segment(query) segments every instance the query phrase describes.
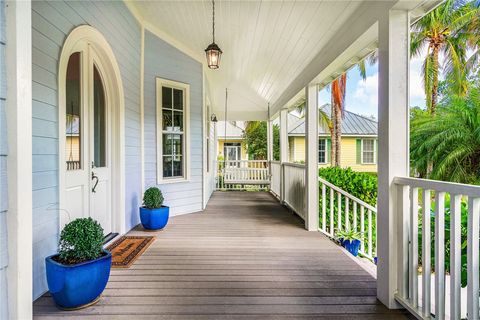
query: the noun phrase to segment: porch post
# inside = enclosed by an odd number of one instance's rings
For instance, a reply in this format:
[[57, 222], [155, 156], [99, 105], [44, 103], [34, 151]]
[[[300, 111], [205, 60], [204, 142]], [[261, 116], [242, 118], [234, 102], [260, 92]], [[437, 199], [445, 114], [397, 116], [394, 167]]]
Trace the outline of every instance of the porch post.
[[287, 119], [288, 113], [288, 109], [281, 109], [279, 118], [280, 126], [280, 151], [281, 173], [281, 192], [280, 199], [282, 203], [285, 199], [285, 189], [284, 168], [283, 164], [288, 161], [288, 129], [287, 127], [288, 123]]
[[392, 10], [378, 21], [379, 35], [379, 78], [378, 105], [379, 127], [378, 135], [379, 139], [378, 158], [378, 196], [377, 253], [378, 257], [377, 276], [377, 298], [389, 308], [397, 308], [401, 306], [394, 300], [394, 295], [397, 290], [397, 273], [399, 269], [397, 265], [397, 254], [403, 254], [397, 250], [397, 236], [402, 227], [396, 220], [397, 202], [397, 194], [393, 180], [395, 176], [409, 176], [409, 48], [410, 22], [408, 10]]
[[268, 162], [273, 161], [273, 126], [272, 122], [269, 117], [267, 121], [267, 160], [270, 161]]
[[305, 137], [306, 141], [305, 147], [306, 183], [306, 215], [305, 226], [308, 231], [318, 231], [319, 222], [318, 207], [318, 86], [315, 84], [310, 84], [305, 88], [306, 104], [305, 122], [306, 128], [306, 133]]
[[32, 172], [32, 62], [31, 5], [30, 0], [23, 1], [6, 1], [6, 55], [7, 95], [6, 102], [7, 138], [9, 150], [7, 158], [8, 178], [8, 210], [7, 215], [8, 257], [7, 277], [8, 287], [8, 311], [10, 319], [32, 319]]

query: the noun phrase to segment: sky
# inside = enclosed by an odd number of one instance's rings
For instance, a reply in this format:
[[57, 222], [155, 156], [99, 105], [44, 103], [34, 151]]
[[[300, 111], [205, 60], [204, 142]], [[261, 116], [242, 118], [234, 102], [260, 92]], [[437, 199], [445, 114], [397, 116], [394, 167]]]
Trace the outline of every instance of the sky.
[[[374, 117], [378, 119], [377, 115], [378, 83], [378, 63], [371, 65], [367, 65], [367, 77], [365, 81], [361, 78], [358, 67], [352, 68], [347, 74], [346, 110], [369, 117]], [[410, 60], [410, 106], [425, 107], [425, 94], [423, 89], [422, 76], [421, 74], [423, 54]], [[331, 101], [329, 88], [324, 88], [319, 95], [319, 103], [322, 105]]]

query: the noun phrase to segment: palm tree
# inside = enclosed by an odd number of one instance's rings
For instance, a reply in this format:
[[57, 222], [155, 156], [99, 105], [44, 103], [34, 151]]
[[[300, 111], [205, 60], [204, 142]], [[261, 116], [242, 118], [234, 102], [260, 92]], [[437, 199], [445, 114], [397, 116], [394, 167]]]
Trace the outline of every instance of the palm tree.
[[[479, 36], [478, 27], [479, 10], [478, 5], [471, 1], [467, 2], [462, 0], [446, 0], [444, 4], [438, 7], [414, 24], [411, 34], [411, 56], [417, 56], [421, 54], [423, 48], [427, 45], [427, 54], [424, 60], [422, 72], [427, 105], [428, 114], [435, 114], [438, 97], [439, 71], [444, 71], [456, 88], [457, 94], [462, 95], [466, 94], [466, 67], [468, 51], [477, 48]], [[446, 62], [444, 66], [440, 66], [439, 57], [441, 52], [444, 56]], [[478, 50], [470, 59], [474, 61], [478, 61]]]
[[[347, 75], [345, 72], [340, 77], [332, 81], [331, 86], [331, 97], [332, 133], [332, 140], [331, 162], [336, 166], [340, 166], [341, 154], [342, 121], [344, 116]], [[378, 57], [376, 51], [367, 56], [366, 58], [361, 60], [357, 65], [361, 77], [365, 81], [367, 77], [366, 70], [366, 63], [372, 65], [376, 63]]]
[[333, 127], [332, 148], [331, 159], [333, 166], [340, 166], [341, 154], [342, 121], [344, 116], [345, 102], [346, 88], [347, 74], [343, 73], [340, 77], [332, 81], [331, 86], [331, 111]]
[[421, 178], [428, 174], [429, 178], [447, 181], [466, 183], [480, 184], [480, 89], [478, 87], [468, 90], [467, 96], [453, 95], [444, 99], [439, 103], [436, 116], [432, 118], [429, 113], [419, 109], [412, 110], [411, 121], [411, 151], [412, 167]]

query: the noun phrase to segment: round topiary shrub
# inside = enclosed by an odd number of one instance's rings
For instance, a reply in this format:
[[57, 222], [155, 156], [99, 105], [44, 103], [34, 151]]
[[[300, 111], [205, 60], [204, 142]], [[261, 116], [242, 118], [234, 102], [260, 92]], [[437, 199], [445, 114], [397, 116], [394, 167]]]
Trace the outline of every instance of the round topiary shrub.
[[98, 222], [90, 217], [86, 218], [79, 218], [65, 225], [61, 233], [59, 243], [59, 251], [58, 262], [65, 264], [75, 264], [96, 259], [103, 255], [103, 246], [104, 236], [103, 229]]
[[164, 198], [161, 191], [156, 187], [150, 187], [144, 192], [143, 203], [144, 207], [148, 208], [149, 209], [156, 209], [162, 207], [163, 202]]

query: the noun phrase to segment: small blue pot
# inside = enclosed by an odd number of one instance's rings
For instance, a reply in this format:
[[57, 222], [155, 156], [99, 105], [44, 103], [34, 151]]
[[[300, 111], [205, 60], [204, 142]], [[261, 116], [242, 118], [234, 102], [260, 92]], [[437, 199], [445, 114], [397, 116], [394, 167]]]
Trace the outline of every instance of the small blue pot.
[[163, 229], [167, 225], [169, 217], [169, 207], [165, 206], [160, 207], [162, 208], [152, 209], [147, 208], [143, 207], [140, 207], [140, 219], [142, 224], [144, 228], [150, 230], [154, 230]]
[[345, 240], [343, 241], [343, 245], [347, 251], [349, 251], [354, 257], [358, 256], [359, 249], [361, 244], [361, 241], [356, 239], [354, 240]]
[[101, 294], [104, 290], [109, 279], [112, 257], [110, 251], [104, 250], [105, 255], [95, 260], [88, 261], [77, 264], [69, 265], [64, 265], [53, 260], [58, 254], [50, 256], [45, 259], [47, 281], [49, 290], [57, 306], [63, 309], [75, 309], [89, 304], [99, 298]]

